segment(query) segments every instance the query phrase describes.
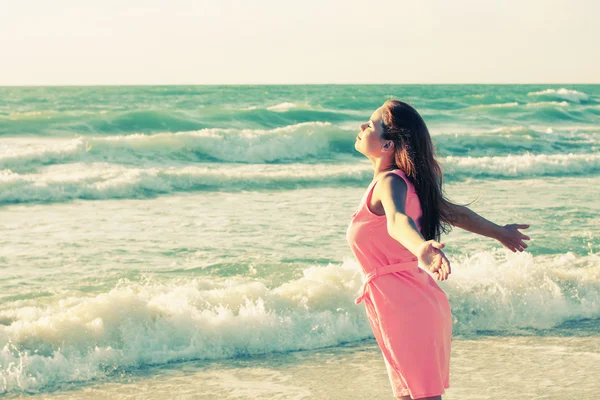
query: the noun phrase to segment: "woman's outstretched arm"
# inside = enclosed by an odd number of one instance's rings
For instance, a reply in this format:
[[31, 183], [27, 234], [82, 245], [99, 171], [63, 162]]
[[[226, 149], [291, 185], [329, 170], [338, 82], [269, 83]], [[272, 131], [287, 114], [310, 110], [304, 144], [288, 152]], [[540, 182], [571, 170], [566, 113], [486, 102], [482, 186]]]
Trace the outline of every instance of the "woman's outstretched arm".
[[407, 215], [405, 209], [406, 197], [408, 188], [406, 182], [398, 174], [389, 174], [381, 178], [380, 182], [375, 186], [375, 190], [380, 190], [381, 201], [385, 214], [387, 222], [387, 229], [390, 236], [395, 239], [405, 247], [418, 258], [419, 263], [426, 269], [433, 273], [434, 277], [438, 280], [446, 280], [451, 272], [450, 262], [441, 250], [445, 245], [434, 240], [425, 240], [413, 219]]
[[446, 201], [446, 206], [448, 207], [453, 218], [450, 224], [465, 230], [484, 236], [496, 239], [506, 247], [514, 252], [518, 251], [522, 251], [528, 246], [522, 240], [530, 240], [530, 237], [521, 233], [518, 229], [526, 229], [531, 225], [527, 224], [507, 224], [503, 226], [498, 225], [486, 219], [465, 206], [457, 205]]

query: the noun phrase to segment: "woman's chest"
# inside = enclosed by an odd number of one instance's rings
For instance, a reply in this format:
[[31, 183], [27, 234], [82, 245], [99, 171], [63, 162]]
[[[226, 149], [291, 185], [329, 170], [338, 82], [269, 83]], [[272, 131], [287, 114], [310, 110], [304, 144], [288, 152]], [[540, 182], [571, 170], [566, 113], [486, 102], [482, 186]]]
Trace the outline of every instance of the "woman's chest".
[[370, 240], [377, 229], [381, 229], [382, 225], [385, 229], [386, 221], [385, 217], [381, 218], [375, 218], [363, 207], [361, 207], [353, 213], [346, 229], [346, 237], [348, 242], [352, 245], [360, 242], [364, 243], [365, 241]]

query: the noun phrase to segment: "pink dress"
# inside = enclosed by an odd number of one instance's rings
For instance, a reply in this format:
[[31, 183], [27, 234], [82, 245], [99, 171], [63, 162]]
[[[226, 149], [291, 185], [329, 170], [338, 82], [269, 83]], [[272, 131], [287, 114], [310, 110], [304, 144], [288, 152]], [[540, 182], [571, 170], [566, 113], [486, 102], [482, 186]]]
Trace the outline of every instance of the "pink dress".
[[[388, 234], [386, 216], [375, 215], [368, 207], [376, 181], [368, 187], [347, 229], [346, 238], [362, 269], [365, 280], [359, 297], [355, 301], [356, 305], [364, 300], [367, 316], [377, 342], [382, 352], [395, 398], [410, 395], [413, 399], [444, 394], [449, 385], [449, 374], [452, 328], [452, 314], [447, 296], [428, 272], [419, 267], [417, 257]], [[406, 214], [411, 217], [420, 229], [421, 206], [413, 185], [401, 169], [390, 171], [399, 175], [406, 181], [408, 189], [405, 208]]]

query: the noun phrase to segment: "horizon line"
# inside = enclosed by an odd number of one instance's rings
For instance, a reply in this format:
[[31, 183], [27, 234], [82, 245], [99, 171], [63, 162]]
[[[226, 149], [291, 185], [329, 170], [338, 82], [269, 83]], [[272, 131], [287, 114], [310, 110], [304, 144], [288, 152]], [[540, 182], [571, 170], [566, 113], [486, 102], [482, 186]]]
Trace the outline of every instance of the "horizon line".
[[169, 83], [163, 84], [159, 83], [143, 84], [77, 84], [7, 84], [0, 84], [0, 88], [37, 87], [112, 87], [129, 86], [133, 87], [138, 86], [343, 86], [341, 85], [350, 86], [354, 85], [359, 86], [374, 86], [391, 85], [398, 86], [421, 85], [515, 85], [600, 85], [600, 82], [590, 83], [573, 83], [565, 82], [553, 83], [547, 82], [535, 83], [524, 83], [520, 82], [512, 83], [511, 82], [505, 83], [473, 82], [465, 83], [457, 82], [451, 83], [435, 82], [433, 83]]

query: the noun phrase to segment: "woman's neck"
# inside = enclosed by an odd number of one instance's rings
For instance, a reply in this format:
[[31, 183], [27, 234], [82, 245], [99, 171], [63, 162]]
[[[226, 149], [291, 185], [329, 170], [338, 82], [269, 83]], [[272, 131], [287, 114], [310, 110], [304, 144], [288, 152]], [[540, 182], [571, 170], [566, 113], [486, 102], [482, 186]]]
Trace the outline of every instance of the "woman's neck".
[[378, 161], [374, 162], [374, 173], [373, 180], [377, 179], [378, 176], [383, 173], [393, 170], [398, 169], [398, 166], [393, 162], [386, 161], [380, 162], [382, 161]]

